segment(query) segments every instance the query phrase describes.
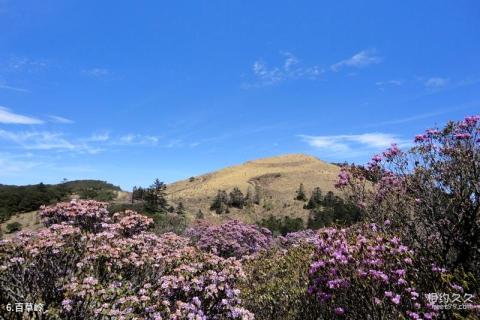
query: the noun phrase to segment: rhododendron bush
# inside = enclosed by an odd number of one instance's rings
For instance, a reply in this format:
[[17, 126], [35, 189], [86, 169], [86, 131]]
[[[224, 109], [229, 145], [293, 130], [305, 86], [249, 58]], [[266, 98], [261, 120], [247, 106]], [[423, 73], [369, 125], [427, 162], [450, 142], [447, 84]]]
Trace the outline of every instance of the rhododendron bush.
[[438, 314], [430, 307], [426, 307], [425, 296], [415, 287], [415, 279], [417, 275], [413, 266], [413, 251], [401, 243], [400, 239], [396, 237], [389, 238], [379, 232], [374, 232], [370, 229], [364, 228], [353, 230], [328, 228], [320, 231], [321, 238], [317, 248], [317, 253], [309, 271], [312, 281], [308, 290], [317, 296], [318, 300], [326, 306], [325, 311], [340, 315], [346, 314], [355, 319], [382, 319], [393, 316], [399, 319], [403, 317], [432, 319]]
[[345, 191], [348, 198], [364, 210], [365, 220], [381, 224], [387, 220], [405, 236], [411, 246], [426, 251], [442, 265], [455, 268], [459, 267], [475, 273], [478, 279], [480, 275], [480, 116], [470, 116], [459, 122], [450, 122], [442, 129], [430, 129], [415, 137], [415, 145], [409, 150], [403, 153], [395, 144], [381, 155], [374, 156], [366, 168], [353, 165], [343, 167], [337, 186]]
[[41, 213], [48, 228], [36, 234], [22, 234], [12, 241], [2, 241], [0, 248], [0, 304], [32, 301], [43, 304], [47, 318], [78, 319], [131, 319], [135, 318], [150, 319], [250, 319], [253, 315], [241, 306], [237, 284], [244, 276], [241, 264], [234, 258], [226, 259], [200, 250], [190, 245], [189, 239], [169, 233], [158, 236], [145, 231], [151, 223], [150, 219], [130, 211], [112, 214], [105, 210], [107, 204], [90, 201], [76, 201], [42, 209]]
[[224, 257], [235, 257], [240, 258], [243, 256], [252, 254], [264, 249], [268, 248], [272, 240], [272, 236], [271, 231], [265, 228], [246, 224], [236, 220], [232, 220], [218, 226], [212, 226], [200, 223], [186, 232], [196, 243], [202, 249]]

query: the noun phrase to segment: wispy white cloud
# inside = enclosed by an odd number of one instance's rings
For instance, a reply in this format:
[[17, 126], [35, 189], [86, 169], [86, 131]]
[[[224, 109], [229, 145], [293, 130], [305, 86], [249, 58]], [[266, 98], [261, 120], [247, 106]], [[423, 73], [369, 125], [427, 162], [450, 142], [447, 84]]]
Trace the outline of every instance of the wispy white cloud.
[[255, 82], [248, 84], [243, 84], [243, 88], [255, 88], [273, 85], [280, 83], [287, 80], [296, 79], [318, 80], [322, 76], [329, 70], [335, 72], [347, 67], [354, 68], [362, 68], [374, 64], [380, 63], [383, 59], [376, 54], [375, 50], [371, 49], [361, 51], [349, 58], [338, 62], [326, 69], [318, 65], [306, 66], [302, 65], [301, 61], [296, 56], [289, 52], [282, 52], [283, 60], [282, 65], [270, 66], [262, 60], [258, 60], [253, 63], [252, 71], [255, 78]]
[[96, 133], [91, 135], [90, 137], [86, 139], [87, 141], [96, 142], [104, 142], [109, 140], [110, 138], [110, 133], [108, 132], [103, 132], [99, 133]]
[[13, 112], [9, 109], [5, 107], [0, 106], [0, 123], [9, 124], [20, 124], [29, 125], [40, 124], [44, 123], [42, 120], [28, 116], [19, 114]]
[[379, 64], [383, 59], [376, 54], [376, 50], [371, 49], [369, 50], [364, 50], [357, 53], [351, 57], [347, 59], [342, 60], [330, 66], [330, 69], [335, 72], [343, 68], [347, 67], [362, 68], [374, 64]]
[[20, 92], [25, 93], [30, 93], [31, 91], [27, 89], [18, 87], [11, 86], [3, 83], [0, 83], [0, 89], [5, 90]]
[[51, 115], [50, 117], [49, 115], [49, 119], [53, 122], [65, 124], [70, 124], [74, 123], [74, 121], [60, 116]]
[[259, 87], [273, 85], [289, 79], [305, 79], [314, 80], [319, 78], [324, 71], [319, 65], [307, 66], [303, 66], [298, 58], [289, 52], [282, 52], [283, 62], [280, 66], [269, 67], [264, 61], [259, 60], [255, 61], [252, 68], [255, 81], [253, 84], [245, 84], [242, 86], [246, 88], [255, 87]]
[[433, 77], [426, 79], [424, 82], [425, 87], [430, 88], [440, 88], [444, 87], [449, 84], [449, 80], [448, 78], [436, 77]]
[[99, 78], [111, 75], [111, 73], [108, 69], [104, 68], [95, 67], [95, 68], [86, 69], [82, 70], [82, 74], [84, 74], [88, 76]]
[[380, 88], [383, 88], [389, 86], [401, 86], [404, 84], [404, 80], [396, 79], [392, 79], [390, 80], [382, 81], [378, 81], [374, 84]]
[[409, 145], [409, 142], [393, 134], [373, 132], [375, 133], [367, 133], [351, 135], [335, 135], [321, 136], [299, 135], [302, 141], [315, 148], [322, 153], [323, 156], [330, 157], [340, 157], [345, 159], [361, 155], [372, 154], [370, 153], [378, 152], [389, 147], [392, 143], [396, 143], [400, 146], [405, 146]]
[[75, 153], [84, 153], [95, 154], [103, 150], [97, 146], [94, 146], [78, 140], [69, 140], [63, 133], [44, 131], [8, 131], [0, 129], [0, 139], [17, 145], [26, 150], [58, 151], [67, 151]]
[[159, 137], [151, 135], [133, 134], [132, 133], [121, 136], [116, 143], [120, 144], [133, 145], [156, 145], [160, 139]]
[[3, 67], [7, 72], [14, 73], [20, 73], [18, 72], [27, 73], [33, 73], [41, 71], [47, 68], [49, 65], [46, 60], [32, 59], [27, 57], [17, 56], [12, 56], [3, 63]]

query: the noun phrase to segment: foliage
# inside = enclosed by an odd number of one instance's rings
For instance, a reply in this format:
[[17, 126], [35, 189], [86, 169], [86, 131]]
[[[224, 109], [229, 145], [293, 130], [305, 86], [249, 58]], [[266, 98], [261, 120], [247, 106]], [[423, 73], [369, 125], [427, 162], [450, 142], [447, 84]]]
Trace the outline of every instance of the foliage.
[[307, 199], [303, 183], [300, 183], [299, 188], [296, 192], [296, 195], [295, 200], [304, 201], [308, 200]]
[[14, 221], [16, 222], [8, 223], [6, 226], [6, 232], [9, 233], [13, 233], [21, 230], [22, 228], [22, 224], [20, 222]]
[[210, 210], [214, 210], [217, 214], [227, 213], [230, 200], [225, 190], [218, 190], [217, 194], [214, 199], [211, 205]]
[[241, 209], [244, 207], [245, 203], [245, 199], [243, 194], [239, 188], [237, 187], [236, 187], [230, 192], [229, 197], [229, 206]]
[[245, 276], [240, 262], [234, 258], [226, 259], [201, 251], [189, 245], [188, 239], [169, 233], [158, 236], [145, 231], [152, 223], [151, 219], [132, 212], [110, 214], [104, 211], [106, 204], [89, 201], [78, 201], [42, 209], [42, 215], [49, 227], [35, 234], [22, 234], [12, 241], [0, 241], [0, 304], [30, 301], [44, 304], [46, 318], [91, 319], [131, 319], [135, 318], [154, 319], [253, 319], [253, 315], [242, 307], [237, 283]]
[[89, 232], [100, 232], [103, 228], [102, 224], [111, 221], [111, 216], [107, 209], [108, 203], [91, 200], [85, 200], [81, 201], [72, 201], [68, 203], [60, 203], [54, 206], [47, 207], [43, 205], [40, 209], [39, 213], [43, 220], [43, 222], [47, 227], [52, 225], [64, 223], [64, 222], [75, 227], [78, 227]]
[[152, 232], [158, 235], [166, 233], [172, 232], [179, 235], [184, 233], [187, 227], [187, 219], [185, 215], [181, 215], [169, 213], [160, 215], [156, 214], [147, 214], [152, 218], [154, 222], [154, 226]]
[[307, 209], [315, 209], [322, 205], [323, 199], [322, 192], [320, 188], [318, 187], [316, 187], [312, 192], [311, 196], [304, 208]]
[[46, 204], [53, 204], [67, 199], [72, 194], [79, 193], [83, 190], [91, 189], [96, 190], [95, 200], [107, 200], [106, 195], [113, 195], [112, 191], [121, 190], [120, 188], [106, 182], [97, 180], [77, 180], [65, 182], [59, 184], [51, 185], [40, 183], [36, 185], [18, 186], [0, 185], [0, 222], [6, 221], [14, 214], [33, 211], [39, 209], [40, 206]]
[[87, 199], [101, 201], [110, 201], [114, 200], [115, 196], [114, 192], [111, 190], [101, 188], [93, 187], [88, 187], [90, 188], [80, 189], [79, 191], [79, 195], [81, 199]]
[[183, 204], [183, 202], [179, 202], [179, 203], [175, 211], [178, 215], [184, 215], [186, 213], [185, 208]]
[[159, 213], [174, 212], [169, 210], [169, 206], [166, 197], [166, 190], [167, 186], [157, 178], [154, 182], [149, 188], [145, 188], [134, 186], [132, 192], [132, 199], [131, 197], [132, 205], [139, 201], [143, 205], [142, 211], [146, 213]]
[[109, 212], [118, 212], [122, 211], [129, 210], [135, 211], [141, 213], [145, 213], [143, 209], [143, 204], [139, 203], [110, 203], [107, 209], [108, 209]]
[[[433, 291], [423, 291], [433, 287], [419, 287], [417, 281], [419, 274], [417, 266], [419, 261], [413, 250], [402, 244], [401, 240], [395, 236], [391, 237], [377, 230], [376, 224], [370, 227], [362, 226], [357, 228], [339, 229], [329, 228], [321, 230], [314, 261], [309, 270], [311, 282], [308, 291], [315, 296], [324, 308], [320, 309], [323, 317], [338, 315], [353, 319], [382, 319], [389, 318], [431, 319], [438, 316], [438, 312], [426, 300], [426, 294]], [[440, 283], [441, 275], [435, 267], [429, 271], [433, 283]], [[460, 285], [454, 284], [460, 290], [465, 290]], [[441, 291], [448, 293], [447, 288], [443, 287]], [[450, 310], [444, 313], [451, 315]]]
[[144, 196], [143, 201], [144, 199], [144, 209], [146, 212], [155, 213], [157, 212], [162, 213], [166, 213], [168, 208], [168, 204], [166, 198], [166, 185], [157, 178], [152, 185], [147, 189], [145, 189]]
[[78, 193], [82, 190], [92, 188], [99, 190], [97, 189], [116, 191], [121, 191], [121, 188], [105, 181], [97, 180], [75, 180], [69, 181], [63, 180], [65, 181], [60, 184], [61, 187], [63, 185], [66, 189], [70, 190], [70, 192], [74, 193]]
[[300, 218], [292, 218], [285, 216], [282, 218], [271, 215], [266, 219], [262, 219], [259, 224], [259, 225], [268, 229], [275, 235], [285, 235], [289, 233], [298, 231], [304, 229], [304, 221]]
[[343, 190], [350, 201], [362, 209], [365, 219], [378, 224], [388, 220], [409, 242], [409, 246], [426, 251], [443, 266], [463, 269], [476, 272], [476, 278], [480, 277], [480, 116], [472, 116], [458, 122], [450, 122], [442, 129], [431, 129], [415, 137], [415, 146], [403, 153], [395, 144], [382, 154], [374, 156], [365, 169], [350, 165], [342, 168], [337, 186]]
[[268, 229], [243, 223], [237, 220], [231, 220], [221, 225], [209, 225], [205, 223], [199, 223], [188, 230], [186, 234], [194, 241], [199, 248], [225, 258], [232, 257], [240, 258], [244, 256], [253, 254], [269, 247], [272, 241], [272, 234]]
[[322, 206], [314, 208], [310, 212], [309, 218], [307, 222], [307, 227], [311, 229], [317, 229], [334, 225], [351, 225], [360, 220], [360, 211], [357, 206], [350, 203], [345, 203], [344, 200], [338, 197], [333, 197], [332, 200], [328, 200], [330, 192], [327, 194], [322, 202]]
[[308, 276], [308, 272], [314, 250], [314, 246], [305, 243], [300, 246], [291, 247], [286, 250], [282, 250], [278, 248], [273, 248], [259, 254], [244, 262], [244, 269], [247, 276], [245, 280], [240, 287], [242, 299], [246, 308], [255, 314], [255, 319], [315, 319], [315, 309], [318, 304], [314, 298], [308, 294], [307, 289], [309, 281]]
[[40, 183], [42, 184], [27, 186], [10, 186], [0, 185], [0, 221], [5, 221], [10, 217], [16, 213], [33, 211], [38, 209], [43, 204], [47, 203], [47, 204], [59, 201], [65, 198], [68, 193], [65, 189], [59, 187], [59, 185], [47, 185]]

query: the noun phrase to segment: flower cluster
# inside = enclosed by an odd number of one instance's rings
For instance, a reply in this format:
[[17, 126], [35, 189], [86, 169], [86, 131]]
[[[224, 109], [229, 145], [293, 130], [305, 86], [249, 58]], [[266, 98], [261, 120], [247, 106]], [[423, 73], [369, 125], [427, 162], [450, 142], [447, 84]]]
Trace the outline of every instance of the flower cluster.
[[350, 175], [345, 168], [342, 167], [342, 168], [339, 174], [339, 179], [335, 185], [336, 188], [341, 188], [347, 186], [350, 181]]
[[401, 243], [400, 239], [396, 237], [389, 238], [378, 232], [373, 231], [371, 227], [364, 227], [357, 230], [338, 229], [330, 228], [321, 230], [315, 258], [311, 265], [309, 270], [311, 282], [308, 290], [332, 314], [340, 315], [347, 314], [352, 318], [359, 319], [375, 318], [379, 314], [386, 314], [414, 318], [408, 314], [420, 315], [426, 319], [430, 319], [438, 315], [433, 309], [429, 308], [414, 285], [415, 274], [412, 265], [413, 252]]
[[320, 234], [316, 231], [310, 229], [294, 232], [289, 233], [284, 236], [279, 236], [276, 241], [279, 243], [280, 247], [287, 248], [293, 247], [300, 246], [304, 244], [318, 245], [320, 241]]
[[12, 240], [0, 242], [0, 303], [8, 303], [34, 300], [48, 307], [45, 311], [46, 317], [80, 319], [130, 319], [134, 318], [151, 319], [253, 319], [253, 315], [242, 306], [238, 284], [245, 276], [240, 261], [234, 258], [226, 259], [191, 246], [189, 239], [170, 233], [159, 236], [145, 231], [152, 224], [151, 220], [132, 211], [110, 214], [103, 203], [92, 201], [76, 201], [42, 208], [42, 215], [49, 227], [35, 234], [21, 234]]
[[200, 249], [211, 252], [222, 257], [235, 257], [240, 258], [246, 255], [250, 255], [269, 247], [272, 241], [272, 234], [268, 229], [243, 223], [237, 220], [232, 220], [218, 226], [201, 223], [188, 230], [187, 233], [193, 240]]
[[65, 203], [60, 203], [54, 206], [45, 207], [45, 206], [40, 207], [39, 213], [46, 227], [64, 222], [90, 232], [98, 232], [101, 228], [101, 223], [109, 223], [111, 216], [107, 209], [109, 203], [90, 200], [72, 200], [71, 202]]

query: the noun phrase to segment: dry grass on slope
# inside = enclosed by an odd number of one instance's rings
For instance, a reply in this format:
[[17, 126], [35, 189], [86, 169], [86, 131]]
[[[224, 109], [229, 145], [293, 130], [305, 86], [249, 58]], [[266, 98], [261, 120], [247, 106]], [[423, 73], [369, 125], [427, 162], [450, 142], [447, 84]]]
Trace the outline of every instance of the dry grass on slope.
[[252, 210], [244, 210], [240, 212], [234, 209], [227, 218], [240, 218], [249, 222], [253, 222], [270, 214], [305, 218], [308, 212], [302, 208], [304, 203], [293, 199], [300, 183], [304, 184], [308, 196], [314, 187], [319, 187], [325, 192], [333, 190], [340, 168], [311, 156], [300, 154], [290, 154], [250, 161], [243, 164], [229, 167], [221, 170], [196, 177], [193, 181], [187, 180], [179, 181], [169, 185], [167, 190], [169, 200], [174, 203], [182, 202], [190, 212], [195, 212], [201, 209], [209, 220], [220, 220], [226, 217], [219, 217], [209, 211], [210, 204], [219, 189], [229, 191], [238, 186], [245, 195], [249, 187], [253, 190], [255, 186], [259, 186], [265, 194], [265, 206], [257, 206]]

